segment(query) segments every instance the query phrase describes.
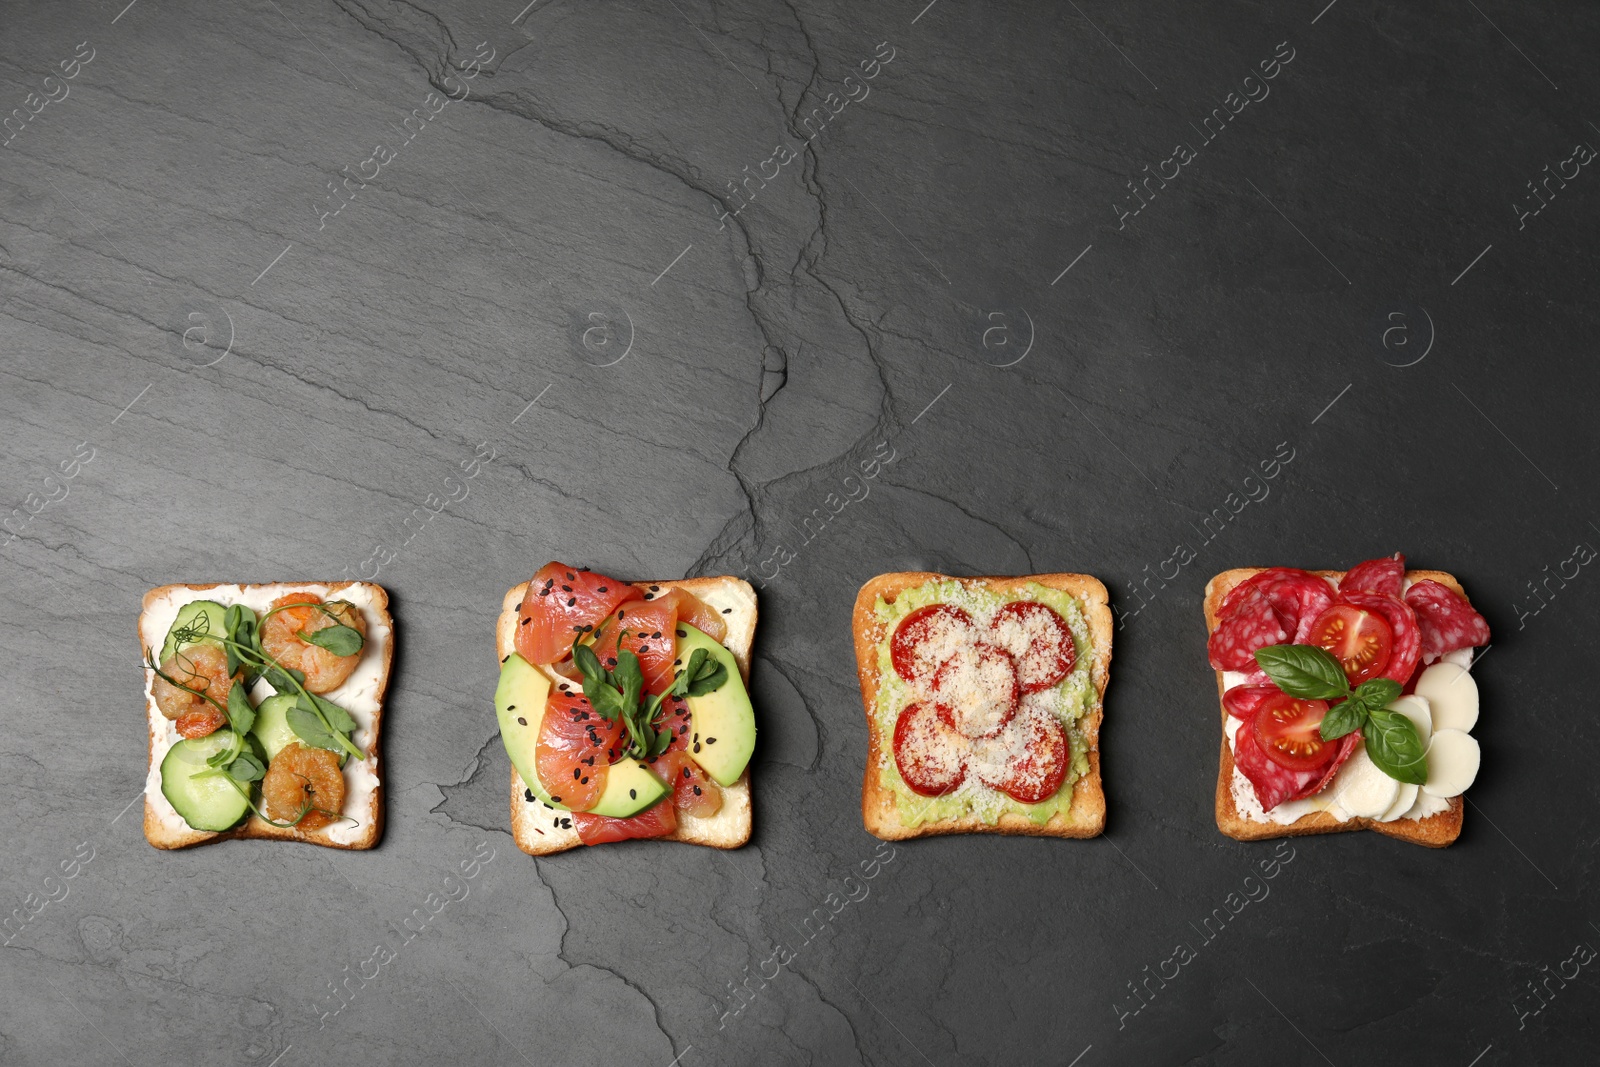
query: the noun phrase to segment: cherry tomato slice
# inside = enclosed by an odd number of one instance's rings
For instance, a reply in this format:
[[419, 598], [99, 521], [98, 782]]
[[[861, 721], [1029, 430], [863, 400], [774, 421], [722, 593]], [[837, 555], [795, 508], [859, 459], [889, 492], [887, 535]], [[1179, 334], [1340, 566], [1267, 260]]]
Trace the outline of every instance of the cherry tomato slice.
[[893, 742], [896, 766], [908, 787], [922, 796], [939, 796], [954, 790], [965, 780], [969, 741], [945, 724], [932, 704], [912, 703], [901, 712], [896, 724]]
[[1316, 770], [1332, 759], [1338, 747], [1338, 742], [1323, 741], [1319, 731], [1330, 704], [1321, 700], [1302, 700], [1281, 693], [1262, 700], [1249, 726], [1260, 748], [1272, 761], [1289, 770], [1304, 771]]
[[917, 609], [905, 617], [897, 627], [890, 643], [892, 663], [897, 674], [908, 683], [915, 683], [934, 672], [942, 663], [970, 641], [973, 621], [966, 611], [948, 604], [936, 604]]
[[1307, 636], [1306, 643], [1323, 648], [1339, 660], [1352, 687], [1382, 674], [1390, 661], [1393, 645], [1393, 630], [1387, 620], [1375, 613], [1350, 604], [1339, 603], [1324, 611], [1314, 622]]
[[968, 738], [986, 737], [999, 732], [1016, 714], [1022, 692], [1019, 688], [1017, 665], [1004, 649], [982, 642], [978, 642], [948, 658], [934, 673], [931, 688], [937, 703], [938, 714], [945, 723]]
[[1076, 651], [1072, 634], [1065, 620], [1047, 605], [1030, 601], [1017, 601], [1005, 605], [997, 610], [990, 624], [990, 641], [1006, 650], [1016, 661], [1018, 678], [1024, 694], [1045, 690], [1055, 685], [1071, 671], [1075, 663]]
[[1048, 800], [1060, 791], [1070, 764], [1070, 744], [1061, 722], [1054, 714], [1035, 710], [1020, 715], [995, 737], [975, 743], [970, 763], [981, 780], [1007, 794], [1019, 803], [1032, 804]]

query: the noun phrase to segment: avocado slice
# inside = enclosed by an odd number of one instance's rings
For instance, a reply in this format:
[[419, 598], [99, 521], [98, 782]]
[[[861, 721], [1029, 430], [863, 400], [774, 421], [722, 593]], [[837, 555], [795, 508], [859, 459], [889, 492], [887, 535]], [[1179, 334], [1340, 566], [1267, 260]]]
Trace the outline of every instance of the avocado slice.
[[731, 651], [693, 626], [680, 622], [677, 627], [677, 658], [686, 665], [695, 648], [703, 648], [726, 667], [728, 679], [712, 693], [686, 697], [691, 714], [692, 734], [691, 757], [720, 785], [729, 786], [735, 783], [746, 767], [754, 748], [756, 729], [753, 711], [738, 665]]
[[185, 641], [180, 645], [176, 635], [180, 630], [197, 631], [207, 635], [199, 640], [209, 640], [214, 644], [220, 644], [219, 639], [226, 636], [225, 616], [227, 611], [221, 604], [210, 600], [196, 600], [181, 606], [165, 639], [158, 663], [165, 664], [181, 647], [189, 647], [199, 641]]
[[[539, 730], [546, 707], [550, 688], [549, 678], [517, 653], [512, 653], [503, 663], [495, 698], [502, 739], [509, 757], [529, 790], [554, 809], [569, 810], [566, 806], [555, 802], [538, 778], [535, 756]], [[667, 785], [638, 760], [626, 759], [608, 767], [605, 789], [589, 813], [616, 818], [629, 818], [653, 805], [669, 792]]]

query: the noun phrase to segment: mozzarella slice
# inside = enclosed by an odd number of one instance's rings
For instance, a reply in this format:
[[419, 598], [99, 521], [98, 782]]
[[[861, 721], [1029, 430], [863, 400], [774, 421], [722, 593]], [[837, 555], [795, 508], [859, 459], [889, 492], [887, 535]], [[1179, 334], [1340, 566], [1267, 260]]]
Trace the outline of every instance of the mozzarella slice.
[[1364, 746], [1358, 747], [1338, 773], [1333, 784], [1335, 799], [1352, 818], [1376, 818], [1385, 814], [1397, 799], [1400, 783], [1380, 770], [1367, 754]]
[[1435, 797], [1448, 798], [1459, 795], [1472, 785], [1480, 766], [1480, 750], [1478, 742], [1469, 734], [1457, 729], [1447, 728], [1435, 731], [1427, 753], [1428, 777], [1422, 790]]
[[1470, 731], [1476, 723], [1479, 713], [1479, 697], [1476, 684], [1469, 671], [1455, 663], [1441, 661], [1425, 669], [1419, 677], [1415, 690], [1416, 694], [1426, 698], [1432, 711], [1433, 726], [1436, 731], [1447, 729]]
[[1424, 697], [1412, 695], [1399, 698], [1388, 706], [1387, 709], [1404, 715], [1413, 723], [1424, 746], [1429, 742], [1433, 727], [1433, 719], [1430, 702]]
[[1408, 813], [1416, 801], [1420, 787], [1411, 783], [1398, 783], [1397, 798], [1390, 808], [1381, 815], [1376, 817], [1376, 821], [1384, 823], [1395, 821]]

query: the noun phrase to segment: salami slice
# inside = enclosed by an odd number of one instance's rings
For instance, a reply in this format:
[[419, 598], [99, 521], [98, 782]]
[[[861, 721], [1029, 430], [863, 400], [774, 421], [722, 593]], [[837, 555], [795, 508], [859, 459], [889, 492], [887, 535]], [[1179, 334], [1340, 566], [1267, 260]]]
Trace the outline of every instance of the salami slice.
[[1253, 787], [1263, 809], [1270, 811], [1286, 800], [1302, 795], [1307, 788], [1320, 782], [1324, 770], [1292, 771], [1272, 761], [1259, 746], [1251, 729], [1242, 727], [1236, 731], [1233, 756], [1235, 765]]
[[1230, 715], [1247, 722], [1253, 717], [1258, 707], [1264, 700], [1280, 691], [1275, 684], [1248, 684], [1235, 686], [1224, 693], [1222, 700], [1225, 708]]
[[1231, 614], [1225, 617], [1208, 639], [1208, 651], [1211, 666], [1215, 669], [1229, 671], [1251, 671], [1258, 667], [1253, 655], [1256, 649], [1287, 642], [1292, 631], [1279, 617], [1267, 595], [1255, 587], [1234, 605]]
[[1431, 663], [1446, 653], [1460, 649], [1477, 647], [1489, 643], [1490, 633], [1486, 620], [1463, 598], [1446, 586], [1431, 580], [1424, 580], [1413, 585], [1405, 594], [1405, 603], [1415, 612], [1421, 633], [1422, 662]]
[[1394, 597], [1364, 592], [1341, 592], [1337, 601], [1381, 615], [1390, 625], [1393, 637], [1390, 659], [1381, 676], [1397, 681], [1403, 686], [1407, 684], [1418, 665], [1422, 641], [1417, 614], [1406, 602]]
[[1333, 759], [1322, 773], [1319, 779], [1296, 794], [1292, 799], [1300, 799], [1314, 795], [1326, 787], [1362, 741], [1361, 731], [1355, 731], [1340, 738], [1340, 746]]
[[1247, 594], [1250, 590], [1287, 578], [1314, 578], [1316, 577], [1303, 569], [1283, 567], [1272, 567], [1259, 572], [1232, 589], [1225, 596], [1218, 610], [1219, 618], [1227, 618], [1233, 609]]
[[1405, 566], [1405, 556], [1397, 552], [1394, 556], [1365, 561], [1351, 568], [1340, 581], [1339, 588], [1340, 593], [1353, 592], [1367, 592], [1399, 598], [1402, 594]]
[[1263, 590], [1292, 636], [1292, 643], [1304, 643], [1313, 623], [1334, 601], [1333, 590], [1323, 578], [1303, 573], [1282, 578], [1264, 585]]

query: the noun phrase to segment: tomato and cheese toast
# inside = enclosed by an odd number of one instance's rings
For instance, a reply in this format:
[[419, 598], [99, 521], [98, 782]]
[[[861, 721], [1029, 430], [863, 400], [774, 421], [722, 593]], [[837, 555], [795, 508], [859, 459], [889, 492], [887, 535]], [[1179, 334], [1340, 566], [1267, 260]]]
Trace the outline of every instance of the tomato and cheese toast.
[[1403, 555], [1362, 562], [1347, 572], [1243, 568], [1221, 573], [1208, 582], [1205, 600], [1209, 660], [1217, 675], [1223, 729], [1215, 803], [1218, 828], [1240, 841], [1365, 829], [1419, 844], [1441, 848], [1456, 840], [1462, 828], [1464, 792], [1476, 776], [1480, 751], [1470, 732], [1478, 717], [1478, 693], [1470, 672], [1474, 648], [1488, 643], [1489, 629], [1452, 575], [1436, 571], [1406, 571]]
[[853, 609], [854, 642], [870, 743], [862, 790], [863, 821], [870, 832], [887, 840], [967, 832], [1086, 838], [1103, 832], [1106, 812], [1097, 741], [1111, 656], [1112, 622], [1105, 586], [1095, 578], [1077, 574], [960, 578], [924, 572], [882, 574], [862, 586]]
[[658, 838], [721, 848], [738, 848], [750, 839], [752, 813], [748, 765], [757, 729], [746, 686], [757, 613], [756, 595], [748, 583], [730, 576], [628, 584], [589, 570], [552, 562], [505, 595], [496, 631], [501, 670], [495, 708], [510, 761], [512, 830], [518, 846], [533, 856], [628, 839]]
[[364, 582], [167, 585], [146, 593], [138, 626], [146, 667], [145, 692], [149, 739], [144, 825], [146, 838], [157, 848], [174, 849], [230, 838], [287, 838], [342, 849], [372, 849], [382, 833], [384, 810], [378, 751], [384, 697], [393, 653], [393, 625], [384, 588]]

